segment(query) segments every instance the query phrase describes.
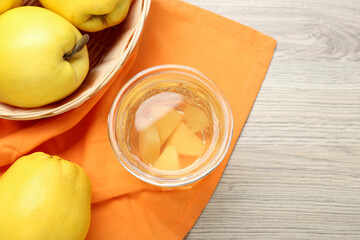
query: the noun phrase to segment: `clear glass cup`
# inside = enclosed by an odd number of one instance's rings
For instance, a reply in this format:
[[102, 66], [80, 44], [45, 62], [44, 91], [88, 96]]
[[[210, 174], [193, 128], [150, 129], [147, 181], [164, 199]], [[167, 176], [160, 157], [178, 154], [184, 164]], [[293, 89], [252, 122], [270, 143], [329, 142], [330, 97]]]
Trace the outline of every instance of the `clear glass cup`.
[[[136, 177], [148, 183], [159, 186], [166, 187], [170, 187], [189, 186], [207, 175], [219, 165], [228, 151], [231, 140], [233, 128], [233, 120], [230, 106], [223, 92], [207, 77], [197, 70], [186, 66], [176, 65], [160, 65], [144, 70], [136, 75], [124, 85], [117, 95], [114, 100], [108, 116], [108, 132], [111, 145], [114, 152], [120, 163], [132, 174]], [[146, 164], [135, 154], [130, 144], [133, 133], [129, 130], [133, 127], [134, 121], [134, 115], [139, 109], [140, 104], [156, 94], [169, 92], [175, 92], [191, 98], [199, 102], [199, 106], [205, 106], [211, 115], [211, 123], [212, 137], [205, 151], [196, 162], [189, 166], [178, 170], [160, 170]]]

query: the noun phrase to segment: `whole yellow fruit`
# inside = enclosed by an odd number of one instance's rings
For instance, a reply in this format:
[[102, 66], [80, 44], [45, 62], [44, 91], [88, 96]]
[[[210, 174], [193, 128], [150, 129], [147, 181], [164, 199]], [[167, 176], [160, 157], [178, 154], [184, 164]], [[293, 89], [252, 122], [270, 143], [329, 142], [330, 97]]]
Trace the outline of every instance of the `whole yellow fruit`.
[[104, 29], [118, 24], [124, 20], [128, 13], [131, 4], [131, 0], [61, 0], [63, 1], [55, 0], [40, 0], [41, 4], [46, 8], [62, 16], [72, 23], [78, 28], [85, 31], [90, 32], [94, 32], [99, 31]]
[[0, 14], [1, 14], [10, 9], [13, 8], [21, 6], [21, 5], [23, 1], [24, 0], [0, 0]]
[[[15, 106], [27, 108], [38, 107], [57, 101], [67, 96], [77, 89], [86, 77], [89, 67], [89, 58], [86, 46], [82, 45], [83, 48], [75, 47], [84, 43], [84, 38], [76, 27], [62, 17], [44, 8], [29, 6], [24, 6], [9, 10], [0, 16], [0, 87], [0, 102]], [[72, 50], [76, 49], [78, 52]]]
[[20, 158], [8, 169], [0, 179], [0, 240], [84, 240], [89, 229], [91, 214], [91, 184], [89, 179], [84, 171], [80, 166], [56, 156], [51, 156], [42, 152], [38, 152]]

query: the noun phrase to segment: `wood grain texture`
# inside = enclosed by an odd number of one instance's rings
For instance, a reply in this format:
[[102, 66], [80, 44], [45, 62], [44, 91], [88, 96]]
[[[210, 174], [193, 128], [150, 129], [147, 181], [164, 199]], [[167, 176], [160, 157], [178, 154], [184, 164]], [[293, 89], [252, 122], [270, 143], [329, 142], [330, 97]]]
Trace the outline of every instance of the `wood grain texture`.
[[337, 1], [333, 0], [303, 0], [299, 1], [287, 0], [184, 0], [188, 2], [244, 24], [275, 38], [278, 42], [274, 57], [257, 99], [221, 180], [212, 198], [186, 239], [343, 239], [360, 239], [360, 1], [356, 0]]

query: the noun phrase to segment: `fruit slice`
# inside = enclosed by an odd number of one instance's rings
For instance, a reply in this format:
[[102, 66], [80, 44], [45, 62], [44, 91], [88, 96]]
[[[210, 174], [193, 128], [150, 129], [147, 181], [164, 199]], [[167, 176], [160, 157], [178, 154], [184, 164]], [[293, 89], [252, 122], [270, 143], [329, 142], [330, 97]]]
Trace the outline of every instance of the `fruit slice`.
[[154, 106], [151, 110], [151, 115], [152, 117], [159, 134], [160, 138], [161, 145], [167, 140], [170, 135], [180, 123], [182, 117], [180, 113], [177, 112], [177, 111], [170, 107], [164, 106]]
[[201, 140], [201, 139], [194, 134], [184, 123], [180, 123], [179, 125], [172, 134], [169, 138], [167, 145], [170, 146], [176, 146], [177, 149], [180, 155], [195, 156], [199, 156], [203, 153], [205, 149], [205, 145]]
[[147, 164], [151, 163], [157, 159], [159, 157], [160, 153], [160, 138], [158, 132], [156, 128], [153, 124], [149, 124], [146, 128], [142, 129], [138, 132], [138, 144], [139, 154], [141, 158], [142, 161]]
[[177, 170], [181, 168], [179, 160], [179, 158], [177, 150], [175, 146], [166, 146], [165, 150], [164, 150], [160, 156], [153, 165], [153, 167], [158, 169], [165, 170]]
[[184, 111], [185, 119], [187, 124], [192, 131], [196, 133], [197, 132], [201, 131], [207, 127], [210, 126], [210, 122], [203, 110], [198, 107], [194, 106], [189, 106], [184, 109]]

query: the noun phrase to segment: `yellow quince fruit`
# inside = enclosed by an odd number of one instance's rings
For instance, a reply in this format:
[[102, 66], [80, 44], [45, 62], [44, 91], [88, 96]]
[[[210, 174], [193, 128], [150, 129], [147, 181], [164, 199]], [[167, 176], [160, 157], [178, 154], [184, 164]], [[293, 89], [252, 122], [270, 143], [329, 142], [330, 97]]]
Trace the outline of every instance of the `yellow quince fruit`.
[[55, 0], [40, 0], [41, 4], [46, 8], [62, 16], [72, 23], [78, 28], [85, 31], [90, 32], [94, 32], [99, 31], [104, 29], [118, 24], [124, 20], [128, 13], [131, 4], [131, 0], [61, 0], [63, 1]]
[[19, 107], [28, 108], [39, 107], [62, 99], [69, 95], [78, 88], [86, 77], [89, 67], [89, 59], [87, 49], [85, 45], [88, 39], [88, 35], [83, 36], [75, 26], [62, 17], [46, 9], [40, 7], [24, 6], [9, 10], [0, 16], [0, 102]]
[[4, 174], [0, 179], [0, 240], [81, 240], [85, 239], [89, 228], [91, 215], [91, 184], [89, 178], [81, 167], [76, 164], [56, 156], [51, 156], [41, 152], [38, 152], [19, 158]]
[[21, 6], [21, 5], [23, 1], [24, 0], [0, 0], [0, 14], [1, 14], [10, 9], [13, 8]]

